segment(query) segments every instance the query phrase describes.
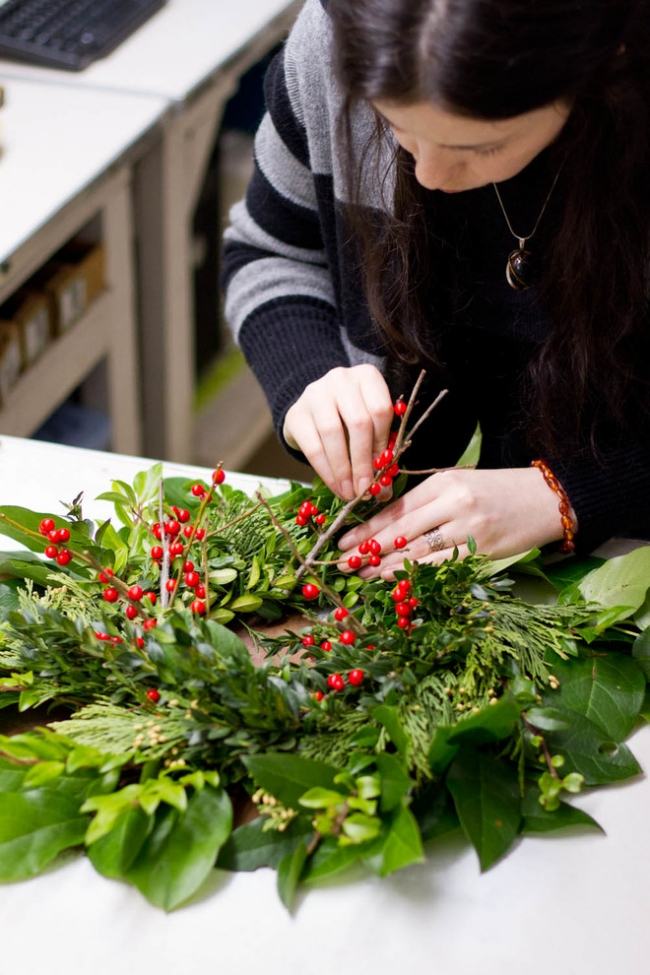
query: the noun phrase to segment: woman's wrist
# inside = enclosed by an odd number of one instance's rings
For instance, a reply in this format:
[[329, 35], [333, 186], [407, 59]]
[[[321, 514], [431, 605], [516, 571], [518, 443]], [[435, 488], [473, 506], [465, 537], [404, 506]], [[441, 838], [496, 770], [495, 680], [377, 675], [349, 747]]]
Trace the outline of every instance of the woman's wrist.
[[574, 540], [577, 530], [577, 519], [567, 494], [562, 485], [546, 462], [540, 459], [531, 461], [531, 467], [539, 473], [537, 488], [542, 483], [546, 489], [546, 497], [544, 503], [544, 509], [548, 516], [549, 530], [555, 534], [549, 541], [561, 541], [561, 550], [569, 555], [575, 548]]

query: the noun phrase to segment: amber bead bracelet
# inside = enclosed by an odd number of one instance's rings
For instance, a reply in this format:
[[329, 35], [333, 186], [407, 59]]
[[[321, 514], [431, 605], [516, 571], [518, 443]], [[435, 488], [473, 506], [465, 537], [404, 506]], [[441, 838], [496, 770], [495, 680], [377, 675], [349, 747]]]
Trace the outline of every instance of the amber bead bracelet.
[[543, 460], [537, 459], [531, 462], [531, 466], [540, 470], [548, 486], [559, 497], [559, 509], [563, 533], [563, 540], [560, 546], [560, 551], [567, 554], [573, 553], [575, 549], [574, 541], [577, 525], [571, 514], [571, 505], [568, 497], [564, 489], [549, 467]]

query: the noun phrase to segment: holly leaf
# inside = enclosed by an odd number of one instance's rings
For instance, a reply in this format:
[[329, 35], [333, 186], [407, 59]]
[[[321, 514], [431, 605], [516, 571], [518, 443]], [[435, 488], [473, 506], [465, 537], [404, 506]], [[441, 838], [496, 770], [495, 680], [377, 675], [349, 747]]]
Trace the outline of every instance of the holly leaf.
[[170, 806], [160, 806], [156, 814], [154, 825], [132, 866], [124, 874], [125, 879], [134, 884], [151, 903], [168, 911], [172, 910], [196, 892], [212, 870], [219, 850], [229, 835], [232, 823], [232, 806], [224, 789], [215, 789], [207, 785], [189, 799], [186, 811], [182, 814]]
[[274, 796], [285, 806], [303, 811], [299, 801], [301, 796], [311, 788], [320, 787], [334, 790], [335, 784], [334, 779], [339, 770], [324, 763], [289, 754], [277, 753], [247, 756], [243, 760], [252, 777], [260, 787]]
[[487, 870], [509, 850], [516, 838], [521, 821], [520, 798], [516, 768], [475, 749], [463, 748], [448, 771], [447, 782], [463, 831], [476, 850], [482, 871]]
[[[571, 710], [586, 717], [604, 733], [615, 741], [623, 741], [635, 725], [643, 702], [646, 680], [643, 670], [637, 661], [619, 652], [586, 656], [568, 661], [559, 660], [554, 665], [554, 673], [560, 683], [559, 691], [549, 691], [545, 696], [545, 701], [555, 707]], [[650, 641], [648, 648], [650, 654]]]

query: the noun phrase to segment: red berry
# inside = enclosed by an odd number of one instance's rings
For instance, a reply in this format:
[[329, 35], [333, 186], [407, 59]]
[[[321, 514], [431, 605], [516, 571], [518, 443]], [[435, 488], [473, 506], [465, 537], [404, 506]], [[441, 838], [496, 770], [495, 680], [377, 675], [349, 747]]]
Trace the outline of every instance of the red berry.
[[302, 637], [301, 642], [304, 647], [310, 647], [315, 645], [315, 638], [311, 632]]
[[409, 605], [412, 609], [417, 607], [419, 605], [419, 601], [420, 600], [415, 597], [410, 597], [408, 601]]
[[314, 520], [321, 527], [325, 525], [327, 521], [326, 515], [322, 514], [317, 514]]
[[339, 674], [334, 674], [328, 675], [327, 680], [327, 686], [331, 689], [336, 691], [340, 691], [344, 689], [345, 683], [344, 678]]
[[109, 636], [107, 633], [100, 631], [95, 631], [94, 635], [98, 640], [103, 641], [109, 640]]
[[377, 555], [381, 554], [382, 548], [381, 544], [374, 538], [369, 540], [368, 544], [369, 546], [369, 550], [373, 555]]
[[397, 626], [401, 629], [407, 629], [410, 627], [411, 623], [410, 619], [405, 616], [399, 616], [397, 619]]
[[381, 487], [379, 483], [373, 482], [370, 486], [368, 490], [371, 496], [378, 496], [381, 492]]
[[411, 613], [411, 607], [408, 602], [401, 601], [395, 605], [395, 611], [398, 616], [409, 616]]
[[42, 535], [47, 536], [49, 532], [55, 529], [55, 521], [51, 518], [45, 518], [40, 521], [39, 527], [39, 531]]
[[371, 651], [376, 649], [376, 645], [372, 644], [367, 644], [366, 647], [366, 649]]
[[397, 536], [394, 540], [393, 544], [395, 549], [401, 549], [407, 546], [408, 542], [407, 538], [404, 536]]
[[304, 527], [307, 523], [308, 522], [308, 518], [304, 515], [298, 514], [295, 519], [296, 524], [300, 526], [300, 527]]
[[112, 636], [110, 637], [109, 638], [110, 642], [116, 645], [122, 644], [125, 641], [119, 636]]
[[174, 508], [178, 521], [184, 524], [189, 521], [191, 516], [189, 511], [186, 509]]
[[351, 630], [343, 630], [339, 636], [340, 642], [346, 645], [351, 645], [355, 643], [356, 639], [356, 634]]
[[193, 571], [195, 567], [194, 562], [190, 561], [186, 561], [183, 566], [183, 572], [187, 573]]
[[152, 605], [155, 605], [157, 601], [157, 593], [153, 591], [149, 591], [144, 594], [144, 598], [148, 599]]
[[400, 593], [398, 601], [406, 597], [410, 594], [412, 587], [410, 582], [407, 578], [399, 581], [396, 587], [395, 592]]
[[160, 699], [160, 694], [158, 690], [154, 688], [151, 688], [146, 691], [146, 698], [153, 703], [157, 703]]
[[407, 405], [405, 401], [400, 399], [401, 400], [396, 401], [393, 408], [396, 415], [400, 417], [406, 413], [407, 409]]
[[206, 589], [204, 585], [200, 583], [195, 588], [195, 596], [200, 599], [206, 599]]
[[368, 559], [368, 564], [373, 567], [377, 567], [381, 565], [381, 561], [382, 561], [380, 556], [375, 554], [371, 554]]
[[138, 610], [133, 604], [128, 604], [125, 610], [125, 615], [129, 620], [133, 620], [138, 616]]
[[145, 639], [140, 636], [136, 638], [136, 645], [139, 649], [143, 649], [145, 645]]
[[358, 545], [358, 550], [361, 555], [366, 555], [369, 553], [370, 549], [368, 540], [364, 540]]
[[398, 464], [392, 464], [386, 473], [390, 475], [394, 479], [399, 475], [400, 471]]
[[156, 545], [151, 548], [150, 552], [151, 558], [155, 561], [162, 559], [164, 554], [162, 546]]
[[190, 588], [195, 588], [200, 582], [200, 577], [198, 573], [194, 571], [189, 571], [185, 573], [184, 578], [185, 584]]
[[59, 552], [58, 547], [52, 544], [45, 547], [44, 553], [48, 559], [56, 559]]
[[302, 594], [305, 599], [310, 601], [318, 598], [320, 594], [320, 590], [318, 586], [308, 583], [302, 586]]
[[325, 695], [324, 694], [321, 690], [317, 690], [313, 695], [313, 698], [318, 702], [322, 701]]
[[165, 586], [166, 590], [170, 593], [173, 593], [177, 585], [176, 579], [170, 578], [166, 581]]
[[172, 520], [164, 525], [164, 530], [166, 534], [174, 538], [178, 535], [181, 529], [180, 523], [176, 520]]
[[57, 529], [53, 529], [48, 533], [47, 537], [49, 541], [55, 544], [59, 542], [59, 533]]
[[362, 564], [362, 558], [357, 555], [353, 555], [348, 558], [347, 563], [350, 569], [355, 570], [361, 568]]
[[104, 589], [102, 595], [103, 598], [106, 602], [113, 603], [117, 601], [119, 597], [118, 591], [113, 587], [109, 587]]
[[323, 640], [320, 644], [320, 648], [324, 651], [329, 653], [332, 649], [332, 643], [328, 640]]
[[205, 602], [199, 599], [196, 599], [192, 601], [190, 608], [192, 612], [199, 615], [205, 615], [207, 611], [207, 607]]
[[204, 497], [206, 493], [206, 489], [201, 483], [196, 483], [191, 486], [191, 491], [192, 495], [198, 498]]
[[139, 585], [132, 585], [128, 590], [127, 594], [129, 599], [135, 602], [139, 601], [142, 597], [144, 593], [143, 588]]
[[379, 457], [382, 462], [382, 467], [387, 467], [393, 462], [394, 458], [394, 454], [392, 449], [386, 448]]
[[212, 472], [212, 482], [217, 485], [221, 484], [225, 481], [226, 475], [222, 468], [218, 468]]
[[189, 539], [192, 535], [193, 529], [191, 525], [186, 525], [183, 529], [183, 535], [187, 538]]
[[337, 621], [341, 621], [345, 619], [349, 615], [349, 611], [344, 607], [338, 607], [334, 612], [334, 617]]
[[359, 686], [363, 682], [365, 675], [364, 671], [361, 669], [354, 669], [349, 672], [348, 677], [348, 681], [350, 685], [355, 686]]
[[203, 528], [198, 528], [195, 533], [195, 537], [198, 541], [202, 541], [205, 537], [207, 531]]
[[310, 516], [314, 516], [318, 515], [319, 511], [319, 509], [317, 505], [310, 501], [309, 504], [309, 510]]
[[157, 626], [157, 619], [146, 619], [143, 624], [143, 629], [149, 631]]
[[184, 544], [180, 541], [176, 541], [170, 544], [169, 551], [171, 556], [176, 557], [180, 556], [184, 554]]
[[61, 543], [65, 543], [69, 541], [70, 537], [70, 532], [68, 528], [64, 527], [57, 530], [57, 542]]
[[162, 540], [162, 531], [160, 523], [154, 523], [152, 527], [152, 533], [157, 540]]
[[373, 466], [374, 470], [378, 472], [382, 469], [384, 465], [382, 462], [381, 454], [373, 458]]
[[62, 566], [67, 565], [72, 559], [72, 553], [66, 549], [62, 549], [59, 553], [56, 558], [57, 563]]
[[301, 503], [298, 510], [298, 514], [304, 515], [308, 517], [311, 515], [311, 508], [312, 504], [310, 500], [306, 500]]
[[104, 584], [108, 583], [110, 579], [114, 576], [114, 571], [110, 568], [104, 568], [98, 575], [98, 580]]
[[380, 485], [384, 487], [390, 487], [392, 484], [392, 476], [387, 473], [381, 476], [379, 480]]

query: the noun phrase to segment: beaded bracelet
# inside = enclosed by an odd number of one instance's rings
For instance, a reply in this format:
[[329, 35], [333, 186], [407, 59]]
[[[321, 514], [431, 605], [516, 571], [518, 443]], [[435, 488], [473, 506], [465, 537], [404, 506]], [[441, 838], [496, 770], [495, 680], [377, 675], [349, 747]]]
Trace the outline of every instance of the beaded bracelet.
[[564, 553], [569, 554], [575, 551], [574, 539], [577, 528], [576, 522], [571, 513], [571, 505], [566, 492], [549, 467], [543, 460], [536, 459], [531, 462], [531, 466], [537, 468], [542, 474], [546, 483], [559, 498], [559, 509], [563, 533], [563, 540], [559, 550]]

